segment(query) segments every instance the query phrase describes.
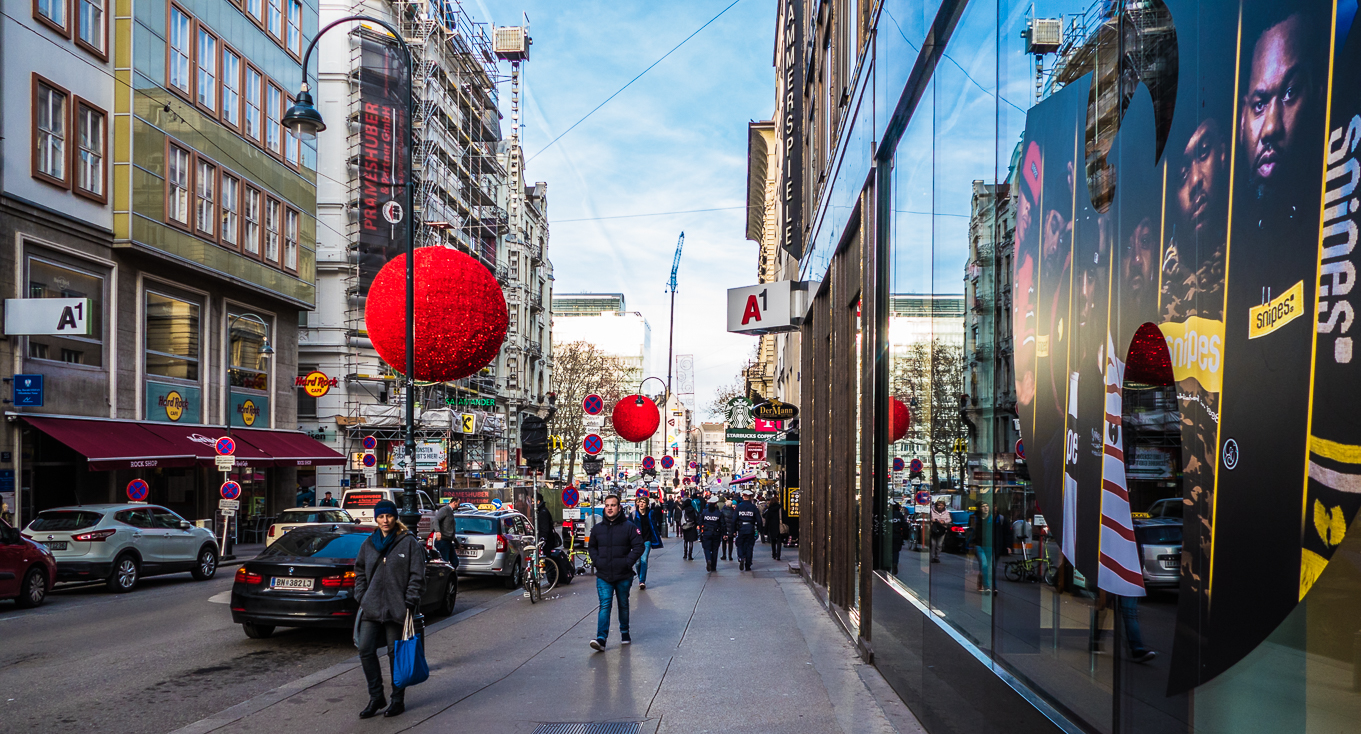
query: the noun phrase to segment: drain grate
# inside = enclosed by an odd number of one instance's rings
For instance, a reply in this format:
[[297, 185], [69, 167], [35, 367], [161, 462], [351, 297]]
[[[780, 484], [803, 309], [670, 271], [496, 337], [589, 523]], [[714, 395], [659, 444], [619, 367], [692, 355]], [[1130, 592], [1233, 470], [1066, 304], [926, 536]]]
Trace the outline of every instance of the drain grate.
[[640, 730], [640, 723], [630, 722], [617, 722], [615, 723], [562, 723], [542, 724], [532, 734], [638, 734]]

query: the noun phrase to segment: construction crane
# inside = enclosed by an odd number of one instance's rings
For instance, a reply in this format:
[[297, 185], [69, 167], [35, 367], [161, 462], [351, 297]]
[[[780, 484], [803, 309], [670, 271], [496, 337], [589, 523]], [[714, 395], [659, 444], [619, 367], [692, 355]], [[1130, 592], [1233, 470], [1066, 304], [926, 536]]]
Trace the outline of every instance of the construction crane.
[[674, 306], [674, 295], [677, 285], [677, 277], [678, 269], [681, 259], [685, 236], [683, 230], [680, 234], [673, 261], [670, 278], [667, 291], [673, 294], [673, 308]]
[[679, 236], [667, 289], [671, 296], [669, 333], [668, 340], [668, 354], [666, 388], [662, 406], [663, 440], [662, 450], [664, 455], [669, 449], [669, 441], [666, 412], [671, 390], [673, 364], [674, 318], [675, 295], [677, 287], [677, 276], [683, 248], [685, 236], [683, 230]]

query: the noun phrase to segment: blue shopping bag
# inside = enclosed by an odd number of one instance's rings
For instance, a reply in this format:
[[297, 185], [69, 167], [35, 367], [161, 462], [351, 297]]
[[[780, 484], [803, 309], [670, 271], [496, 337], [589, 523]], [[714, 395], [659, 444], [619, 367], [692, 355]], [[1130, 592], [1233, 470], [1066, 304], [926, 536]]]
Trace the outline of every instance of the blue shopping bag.
[[391, 652], [393, 685], [396, 688], [404, 688], [424, 682], [429, 676], [429, 669], [425, 656], [423, 641], [423, 634], [416, 632], [411, 612], [408, 611], [405, 623], [403, 638], [396, 641]]

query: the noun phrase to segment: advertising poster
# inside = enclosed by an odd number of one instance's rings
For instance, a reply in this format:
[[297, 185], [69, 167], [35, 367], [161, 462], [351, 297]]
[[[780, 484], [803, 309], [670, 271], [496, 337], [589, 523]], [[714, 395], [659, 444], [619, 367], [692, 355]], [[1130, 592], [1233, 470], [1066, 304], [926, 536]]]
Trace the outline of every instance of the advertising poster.
[[360, 103], [358, 123], [362, 130], [359, 146], [359, 250], [360, 296], [365, 295], [375, 276], [387, 262], [407, 250], [407, 201], [405, 190], [408, 174], [405, 170], [410, 142], [408, 100], [410, 77], [402, 51], [396, 45], [365, 36], [361, 40], [361, 61], [359, 65]]

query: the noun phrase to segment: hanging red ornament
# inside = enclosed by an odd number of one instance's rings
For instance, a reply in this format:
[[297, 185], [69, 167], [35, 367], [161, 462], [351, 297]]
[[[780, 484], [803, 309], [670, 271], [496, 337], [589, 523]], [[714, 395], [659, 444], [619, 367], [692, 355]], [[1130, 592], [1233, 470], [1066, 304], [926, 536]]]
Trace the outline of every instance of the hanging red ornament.
[[897, 442], [905, 436], [910, 426], [911, 418], [910, 408], [897, 398], [890, 398], [891, 418], [890, 425], [890, 442]]
[[625, 440], [636, 443], [644, 441], [654, 435], [660, 422], [660, 415], [656, 404], [649, 398], [637, 394], [624, 397], [615, 405], [612, 415], [612, 424], [617, 434]]
[[[508, 321], [506, 303], [500, 286], [487, 268], [467, 254], [441, 246], [417, 248], [415, 255], [415, 379], [423, 381], [449, 381], [470, 376], [494, 360], [506, 336]], [[406, 358], [405, 341], [406, 257], [404, 253], [388, 262], [375, 277], [367, 295], [365, 313], [368, 335], [380, 357], [400, 373], [405, 373]]]

